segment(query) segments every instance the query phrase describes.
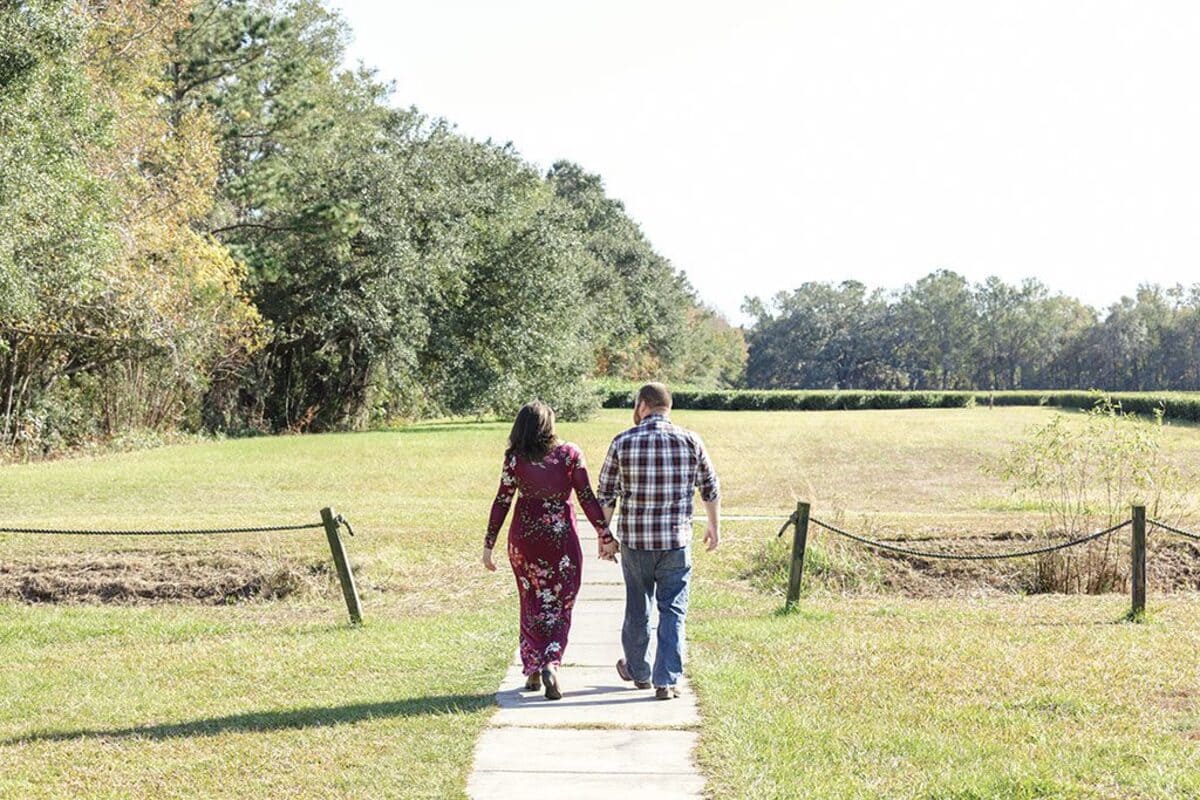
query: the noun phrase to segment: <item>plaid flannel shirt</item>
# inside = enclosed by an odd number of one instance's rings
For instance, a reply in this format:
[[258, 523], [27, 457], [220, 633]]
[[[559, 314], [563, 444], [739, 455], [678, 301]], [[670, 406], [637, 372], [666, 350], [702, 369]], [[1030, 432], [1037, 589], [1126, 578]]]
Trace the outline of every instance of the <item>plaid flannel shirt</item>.
[[719, 481], [701, 439], [696, 434], [673, 424], [663, 414], [650, 414], [635, 427], [618, 435], [611, 444], [599, 476], [597, 496], [602, 506], [613, 507], [620, 501], [618, 537], [624, 547], [646, 550], [674, 549], [690, 544], [692, 537], [693, 494], [697, 486], [704, 501], [717, 500], [719, 493]]

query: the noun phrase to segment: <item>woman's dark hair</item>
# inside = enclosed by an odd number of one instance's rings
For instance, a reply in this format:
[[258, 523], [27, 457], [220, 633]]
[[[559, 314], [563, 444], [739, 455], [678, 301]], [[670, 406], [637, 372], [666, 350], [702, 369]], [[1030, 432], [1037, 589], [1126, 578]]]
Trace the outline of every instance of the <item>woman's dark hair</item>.
[[540, 401], [533, 401], [522, 407], [518, 413], [510, 433], [506, 454], [519, 456], [533, 462], [539, 461], [559, 442], [555, 430], [555, 418], [553, 410], [546, 404]]

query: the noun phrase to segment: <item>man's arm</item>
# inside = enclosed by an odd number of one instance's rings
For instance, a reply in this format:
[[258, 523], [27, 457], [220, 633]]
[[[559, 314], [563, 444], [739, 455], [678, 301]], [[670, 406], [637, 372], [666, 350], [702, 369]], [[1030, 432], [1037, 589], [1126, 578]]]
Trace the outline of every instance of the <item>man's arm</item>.
[[[597, 497], [604, 516], [605, 524], [610, 526], [615, 513], [616, 506], [621, 489], [621, 481], [617, 443], [614, 439], [609, 449], [601, 469], [598, 480]], [[612, 560], [619, 548], [618, 543], [614, 540], [607, 543], [599, 543], [599, 557]]]
[[704, 539], [708, 551], [714, 551], [719, 545], [720, 503], [719, 482], [714, 468], [702, 441], [696, 436], [695, 441], [697, 450], [698, 464], [696, 479], [696, 484], [700, 491], [707, 518], [706, 531]]
[[719, 497], [710, 500], [704, 500], [703, 503], [705, 508], [707, 519], [706, 531], [704, 539], [707, 546], [707, 550], [711, 552], [719, 547], [719, 540], [720, 534], [719, 529], [720, 501]]
[[599, 474], [596, 495], [599, 502], [604, 509], [607, 520], [611, 520], [621, 489], [621, 479], [617, 443], [615, 439], [607, 453]]

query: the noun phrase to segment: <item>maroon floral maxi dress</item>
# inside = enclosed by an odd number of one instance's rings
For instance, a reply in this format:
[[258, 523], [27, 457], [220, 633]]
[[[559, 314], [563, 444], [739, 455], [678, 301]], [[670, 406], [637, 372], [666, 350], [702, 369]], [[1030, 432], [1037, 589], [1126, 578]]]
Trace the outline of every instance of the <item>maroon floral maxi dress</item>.
[[592, 490], [581, 450], [573, 444], [563, 443], [552, 449], [539, 463], [512, 455], [505, 457], [498, 492], [491, 510], [485, 546], [493, 548], [515, 494], [519, 493], [508, 537], [508, 554], [517, 582], [520, 600], [520, 654], [526, 676], [540, 671], [543, 667], [561, 662], [567, 643], [572, 611], [581, 581], [582, 552], [576, 529], [574, 508], [570, 499], [572, 489], [602, 542], [611, 540], [600, 505]]

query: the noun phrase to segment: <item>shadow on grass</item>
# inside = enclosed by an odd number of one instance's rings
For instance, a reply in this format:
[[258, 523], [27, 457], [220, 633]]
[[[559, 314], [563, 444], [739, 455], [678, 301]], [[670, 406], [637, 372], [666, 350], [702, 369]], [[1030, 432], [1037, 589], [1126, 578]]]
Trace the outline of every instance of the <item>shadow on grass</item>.
[[131, 738], [152, 740], [212, 736], [230, 732], [265, 732], [309, 728], [331, 727], [384, 718], [429, 716], [474, 711], [494, 705], [495, 695], [491, 693], [446, 695], [328, 707], [313, 707], [282, 711], [263, 711], [140, 727], [83, 729], [29, 734], [5, 740], [0, 744], [15, 744], [97, 738], [114, 739]]
[[833, 612], [822, 609], [814, 609], [798, 604], [789, 606], [785, 604], [771, 612], [771, 616], [775, 618], [785, 618], [792, 617], [811, 622], [827, 622], [833, 620], [834, 616]]

